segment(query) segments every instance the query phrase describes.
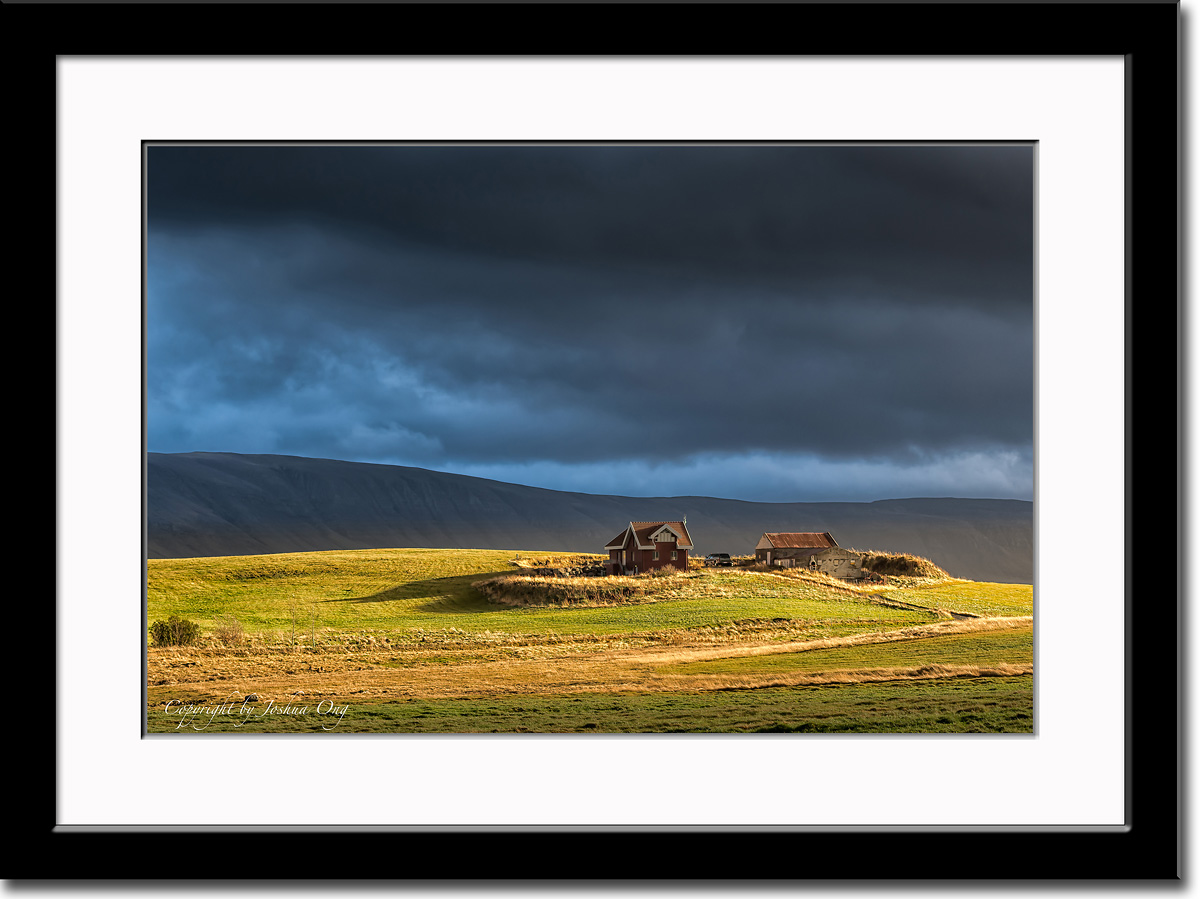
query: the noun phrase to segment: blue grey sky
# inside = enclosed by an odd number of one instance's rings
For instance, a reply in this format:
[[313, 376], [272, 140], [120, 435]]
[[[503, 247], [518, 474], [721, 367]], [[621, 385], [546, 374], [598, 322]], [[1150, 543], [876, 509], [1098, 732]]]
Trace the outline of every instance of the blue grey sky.
[[414, 466], [561, 490], [624, 495], [708, 495], [759, 501], [857, 501], [918, 496], [1033, 498], [1034, 158], [1029, 146], [152, 146], [147, 149], [146, 402], [148, 451], [269, 453]]

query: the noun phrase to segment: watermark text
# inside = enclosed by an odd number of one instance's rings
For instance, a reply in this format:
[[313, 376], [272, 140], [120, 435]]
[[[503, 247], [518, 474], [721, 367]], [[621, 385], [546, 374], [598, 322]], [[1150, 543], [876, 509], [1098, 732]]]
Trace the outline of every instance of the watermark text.
[[329, 699], [323, 699], [314, 704], [294, 697], [284, 701], [269, 699], [262, 701], [254, 694], [243, 696], [236, 691], [224, 700], [212, 702], [194, 702], [171, 700], [165, 704], [165, 714], [178, 719], [174, 729], [202, 731], [216, 724], [239, 728], [248, 723], [269, 718], [319, 716], [321, 730], [331, 731], [339, 725], [348, 711], [349, 705], [340, 705]]

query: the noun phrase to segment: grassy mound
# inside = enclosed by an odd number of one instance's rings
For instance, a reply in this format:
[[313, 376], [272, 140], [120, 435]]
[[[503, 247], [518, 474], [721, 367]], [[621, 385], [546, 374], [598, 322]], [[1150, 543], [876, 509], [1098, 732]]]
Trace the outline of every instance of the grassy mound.
[[474, 582], [473, 586], [492, 602], [506, 605], [574, 607], [603, 606], [652, 601], [655, 593], [662, 592], [659, 585], [678, 576], [679, 572], [669, 569], [661, 569], [634, 576], [572, 577], [568, 578], [521, 575], [507, 575]]
[[607, 555], [587, 553], [558, 553], [548, 554], [525, 553], [517, 555], [512, 564], [520, 569], [537, 569], [550, 568], [561, 569], [576, 568], [604, 562], [608, 559]]
[[949, 579], [951, 575], [928, 559], [905, 553], [887, 553], [872, 551], [864, 551], [861, 562], [863, 569], [886, 577], [907, 577], [941, 579]]

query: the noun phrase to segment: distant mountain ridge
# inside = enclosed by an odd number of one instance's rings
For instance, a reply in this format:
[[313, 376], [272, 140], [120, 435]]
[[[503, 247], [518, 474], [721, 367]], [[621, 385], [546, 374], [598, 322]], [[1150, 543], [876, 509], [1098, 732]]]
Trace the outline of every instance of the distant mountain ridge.
[[930, 559], [954, 575], [975, 580], [1015, 583], [1033, 583], [1033, 503], [1019, 500], [934, 498], [884, 500], [868, 503], [760, 503], [708, 497], [645, 498], [563, 492], [415, 468], [288, 456], [221, 453], [147, 454], [147, 556], [152, 559], [394, 547], [463, 548], [597, 552], [632, 520], [687, 520], [697, 556], [713, 552], [749, 554], [763, 532], [829, 531], [842, 547], [912, 553]]

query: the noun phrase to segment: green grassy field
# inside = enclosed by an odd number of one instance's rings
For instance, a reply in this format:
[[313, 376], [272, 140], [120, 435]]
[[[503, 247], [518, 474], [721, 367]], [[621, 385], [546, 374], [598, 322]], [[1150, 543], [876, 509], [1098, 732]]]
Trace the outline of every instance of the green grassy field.
[[835, 671], [928, 666], [1031, 664], [1033, 655], [1032, 626], [1013, 630], [957, 634], [885, 643], [876, 643], [794, 652], [679, 663], [669, 667], [665, 673], [696, 674], [728, 674]]
[[[148, 561], [147, 623], [177, 615], [199, 623], [203, 636], [196, 646], [160, 647], [147, 640], [147, 727], [150, 732], [197, 732], [180, 725], [179, 711], [254, 695], [260, 708], [284, 708], [295, 696], [308, 713], [214, 718], [202, 731], [285, 732], [726, 732], [833, 730], [848, 732], [1030, 731], [1032, 718], [1032, 589], [1026, 585], [904, 581], [866, 590], [742, 569], [706, 569], [638, 582], [638, 602], [557, 607], [507, 605], [491, 601], [473, 584], [516, 572], [513, 551], [398, 549]], [[239, 639], [218, 639], [219, 628], [234, 621], [246, 633]], [[332, 730], [317, 707], [347, 709]]]
[[945, 583], [935, 583], [911, 587], [883, 588], [875, 592], [887, 598], [928, 607], [943, 608], [985, 616], [1033, 616], [1033, 591], [1030, 585], [992, 584], [961, 580], [953, 580]]
[[406, 549], [148, 561], [148, 610], [150, 620], [178, 615], [212, 627], [221, 616], [234, 616], [249, 630], [280, 631], [314, 626], [339, 630], [372, 629], [398, 630], [460, 628], [474, 632], [611, 634], [724, 625], [742, 619], [783, 617], [811, 621], [838, 632], [863, 626], [914, 624], [934, 619], [930, 614], [873, 605], [866, 597], [839, 594], [801, 581], [727, 569], [693, 572], [660, 582], [654, 602], [606, 608], [551, 609], [510, 607], [490, 603], [471, 585], [478, 580], [512, 572], [513, 552]]

